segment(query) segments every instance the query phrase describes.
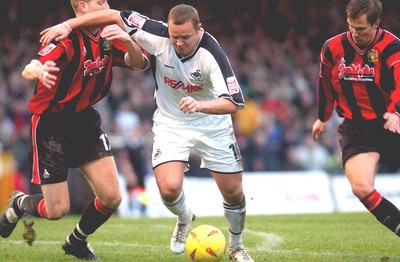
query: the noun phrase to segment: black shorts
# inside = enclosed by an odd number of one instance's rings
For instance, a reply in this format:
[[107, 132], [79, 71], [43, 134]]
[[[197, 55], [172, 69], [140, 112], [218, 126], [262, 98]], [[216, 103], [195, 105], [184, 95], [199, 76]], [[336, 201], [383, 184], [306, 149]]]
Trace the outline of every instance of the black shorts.
[[379, 162], [382, 164], [394, 167], [400, 167], [400, 158], [396, 150], [400, 149], [400, 136], [384, 129], [383, 127], [385, 120], [383, 119], [379, 119], [361, 122], [345, 119], [341, 125], [340, 125], [338, 130], [341, 136], [340, 143], [342, 155], [343, 168], [345, 163], [350, 157], [360, 153], [373, 152], [377, 152], [380, 154], [380, 158]]
[[107, 136], [101, 129], [101, 120], [97, 111], [91, 107], [79, 113], [54, 113], [46, 112], [41, 115], [33, 115], [31, 122], [31, 140], [29, 154], [29, 162], [32, 173], [32, 178], [31, 182], [35, 184], [50, 184], [62, 182], [67, 180], [68, 168], [75, 168], [94, 160], [107, 156], [112, 156], [111, 150]]

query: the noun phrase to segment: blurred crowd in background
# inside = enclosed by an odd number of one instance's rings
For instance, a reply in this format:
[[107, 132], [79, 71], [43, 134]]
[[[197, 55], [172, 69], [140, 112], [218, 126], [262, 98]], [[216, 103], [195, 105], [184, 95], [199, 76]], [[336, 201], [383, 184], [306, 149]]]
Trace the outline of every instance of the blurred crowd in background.
[[[197, 7], [204, 29], [214, 35], [225, 50], [245, 95], [246, 108], [234, 115], [235, 130], [241, 150], [245, 171], [324, 170], [334, 174], [342, 174], [337, 128], [341, 121], [336, 115], [332, 118], [319, 143], [312, 141], [311, 127], [317, 116], [316, 100], [319, 66], [319, 51], [324, 41], [335, 35], [347, 30], [345, 8], [346, 0], [239, 0], [167, 1], [163, 0], [131, 1], [117, 1], [109, 0], [110, 7], [116, 9], [133, 9], [154, 19], [166, 21], [169, 9], [179, 3], [187, 3]], [[12, 151], [17, 171], [28, 188], [30, 172], [27, 168], [27, 147], [30, 125], [30, 115], [27, 106], [36, 84], [25, 80], [21, 76], [22, 69], [37, 53], [39, 46], [40, 31], [74, 16], [69, 0], [55, 1], [3, 0], [0, 15], [0, 151]], [[151, 71], [133, 72], [122, 69], [115, 69], [110, 96], [95, 106], [103, 117], [103, 129], [109, 134], [120, 171], [126, 178], [127, 187], [138, 188], [143, 185], [144, 175], [151, 174], [152, 116], [155, 106], [153, 95], [155, 86]], [[400, 22], [395, 5], [397, 0], [384, 0], [383, 4], [384, 16], [380, 26], [400, 36]], [[198, 160], [194, 153], [190, 175], [199, 175], [205, 172], [198, 169]]]

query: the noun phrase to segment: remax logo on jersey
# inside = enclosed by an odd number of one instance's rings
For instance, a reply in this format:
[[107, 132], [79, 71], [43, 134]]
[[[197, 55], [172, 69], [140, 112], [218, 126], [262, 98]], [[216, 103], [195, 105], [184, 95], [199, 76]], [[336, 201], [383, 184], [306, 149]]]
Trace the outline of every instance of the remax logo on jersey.
[[108, 64], [109, 60], [109, 58], [108, 56], [104, 56], [103, 60], [102, 58], [101, 60], [99, 56], [95, 61], [90, 60], [86, 60], [84, 63], [84, 76], [88, 75], [92, 76], [92, 75], [100, 73], [104, 67]]
[[185, 91], [188, 93], [197, 92], [203, 90], [203, 89], [202, 85], [184, 85], [186, 84], [181, 81], [178, 81], [173, 79], [167, 78], [169, 77], [164, 76], [164, 83], [171, 87], [171, 88], [179, 90], [177, 89], [180, 89]]
[[227, 85], [229, 90], [231, 94], [239, 93], [240, 92], [240, 88], [237, 80], [235, 76], [230, 76], [232, 77], [228, 77], [226, 81], [227, 81]]
[[146, 19], [142, 17], [136, 13], [132, 13], [128, 18], [128, 20], [132, 25], [137, 27], [142, 28], [142, 27], [144, 24], [146, 20]]
[[367, 64], [366, 64], [362, 67], [361, 68], [361, 64], [352, 64], [348, 66], [347, 67], [343, 58], [342, 60], [338, 67], [338, 71], [339, 79], [347, 80], [352, 81], [370, 81], [372, 82], [375, 75], [375, 69]]

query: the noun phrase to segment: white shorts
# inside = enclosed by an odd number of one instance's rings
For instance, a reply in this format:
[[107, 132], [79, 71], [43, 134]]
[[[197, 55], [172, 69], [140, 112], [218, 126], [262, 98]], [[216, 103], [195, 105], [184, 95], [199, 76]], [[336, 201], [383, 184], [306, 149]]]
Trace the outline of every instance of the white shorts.
[[174, 127], [162, 125], [154, 123], [153, 127], [154, 139], [152, 157], [152, 164], [153, 168], [163, 163], [174, 161], [188, 162], [191, 149], [195, 150], [201, 158], [201, 168], [206, 168], [212, 171], [223, 173], [234, 173], [243, 171], [241, 155], [237, 144], [232, 125], [228, 128], [216, 128], [208, 129], [190, 126], [184, 126]]

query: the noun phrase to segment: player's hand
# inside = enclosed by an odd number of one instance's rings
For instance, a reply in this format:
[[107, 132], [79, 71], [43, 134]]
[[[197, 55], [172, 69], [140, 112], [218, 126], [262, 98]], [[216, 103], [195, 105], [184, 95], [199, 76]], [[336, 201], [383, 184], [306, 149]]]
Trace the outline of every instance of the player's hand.
[[60, 71], [60, 68], [55, 65], [57, 64], [53, 61], [46, 61], [44, 65], [41, 68], [41, 72], [38, 73], [38, 77], [39, 81], [41, 81], [44, 86], [50, 89], [51, 88], [55, 85], [57, 79], [57, 75], [55, 73]]
[[321, 120], [317, 119], [314, 123], [312, 127], [312, 136], [314, 141], [318, 141], [320, 138], [320, 137], [324, 131], [326, 127], [326, 122], [322, 122]]
[[183, 113], [188, 113], [201, 112], [201, 103], [193, 98], [189, 96], [185, 97], [183, 97], [180, 101], [180, 103], [179, 103], [181, 111], [185, 112]]
[[386, 121], [384, 125], [384, 128], [389, 131], [395, 133], [400, 134], [400, 116], [395, 113], [386, 112], [383, 116], [383, 117]]
[[119, 40], [123, 42], [127, 42], [130, 41], [131, 38], [127, 32], [121, 29], [118, 25], [114, 24], [112, 25], [107, 26], [102, 30], [101, 37], [102, 37], [110, 41], [115, 40]]
[[54, 40], [59, 41], [67, 37], [71, 31], [69, 27], [64, 23], [60, 23], [52, 27], [44, 29], [44, 30], [40, 32], [41, 37], [40, 39], [40, 43], [44, 46], [49, 44]]

